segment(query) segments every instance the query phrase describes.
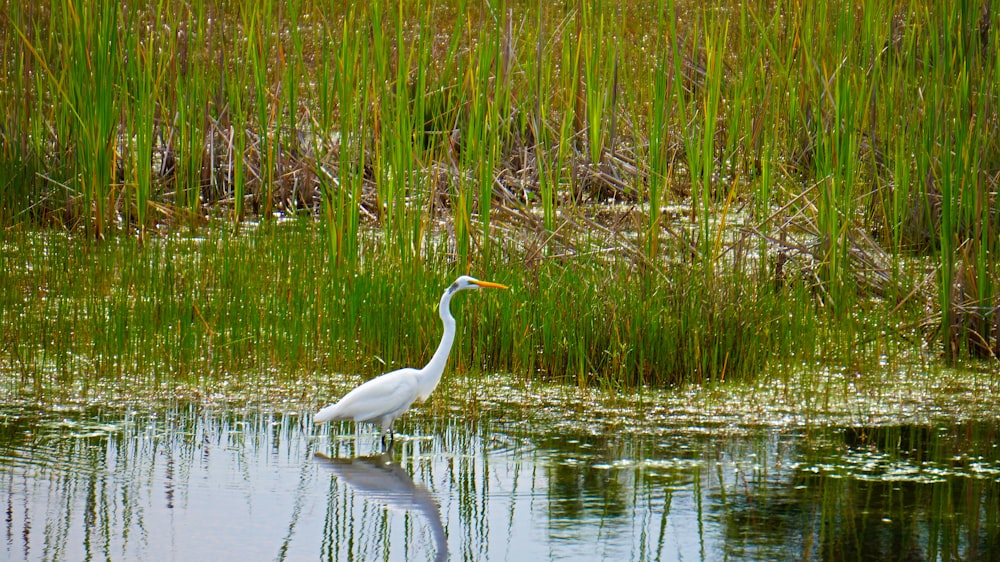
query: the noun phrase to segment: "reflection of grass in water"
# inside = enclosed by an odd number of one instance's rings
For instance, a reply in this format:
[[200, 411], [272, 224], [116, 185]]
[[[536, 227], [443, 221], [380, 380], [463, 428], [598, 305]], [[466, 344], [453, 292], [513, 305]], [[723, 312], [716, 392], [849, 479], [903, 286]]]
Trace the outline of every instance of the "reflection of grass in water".
[[[909, 544], [917, 552], [948, 552], [965, 560], [990, 549], [999, 529], [994, 507], [1000, 487], [995, 479], [1000, 462], [995, 442], [997, 424], [954, 420], [929, 423], [876, 425], [828, 423], [782, 429], [763, 427], [718, 429], [691, 424], [652, 433], [640, 428], [599, 428], [593, 419], [577, 419], [563, 388], [546, 387], [548, 408], [564, 408], [563, 420], [536, 419], [530, 424], [510, 424], [538, 408], [539, 400], [524, 399], [516, 406], [491, 404], [475, 422], [436, 415], [434, 439], [401, 439], [397, 475], [373, 479], [359, 473], [378, 507], [386, 503], [408, 508], [412, 499], [438, 501], [450, 536], [464, 537], [488, 554], [509, 546], [505, 532], [484, 533], [505, 521], [504, 513], [536, 513], [552, 535], [593, 545], [597, 529], [620, 531], [599, 540], [602, 546], [643, 529], [695, 520], [706, 544], [756, 558], [778, 555], [808, 558], [817, 551], [839, 559], [860, 546], [883, 555], [887, 545]], [[150, 524], [164, 508], [194, 510], [195, 499], [209, 488], [242, 496], [251, 512], [266, 504], [267, 491], [295, 489], [295, 508], [252, 515], [264, 520], [306, 525], [302, 506], [324, 505], [340, 514], [362, 510], [358, 518], [385, 522], [390, 515], [361, 502], [361, 489], [347, 495], [342, 481], [330, 481], [327, 498], [313, 487], [313, 450], [345, 446], [303, 433], [302, 416], [254, 410], [174, 406], [139, 415], [130, 408], [85, 408], [55, 412], [30, 408], [0, 409], [0, 475], [10, 484], [12, 527], [20, 531], [26, 505], [39, 536], [55, 541], [76, 541], [86, 520], [94, 523], [96, 542], [129, 552], [146, 544], [141, 528]], [[379, 525], [360, 525], [350, 516], [326, 521], [341, 536], [385, 536]], [[433, 497], [413, 497], [410, 479], [433, 486]], [[640, 551], [657, 550], [655, 534], [644, 536]], [[294, 548], [303, 539], [289, 527], [288, 541]], [[503, 451], [493, 447], [498, 440], [520, 445]], [[242, 531], [226, 527], [216, 540]], [[29, 472], [8, 480], [8, 470]], [[323, 544], [347, 549], [346, 541]], [[35, 494], [27, 504], [18, 494]]]

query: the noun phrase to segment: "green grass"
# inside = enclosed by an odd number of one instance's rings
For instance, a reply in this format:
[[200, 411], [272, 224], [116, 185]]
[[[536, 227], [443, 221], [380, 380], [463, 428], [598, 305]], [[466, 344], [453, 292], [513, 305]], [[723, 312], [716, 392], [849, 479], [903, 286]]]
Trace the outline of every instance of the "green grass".
[[[362, 238], [364, 262], [357, 270], [341, 267], [326, 253], [326, 228], [309, 220], [237, 230], [224, 224], [207, 231], [208, 236], [120, 237], [101, 243], [59, 233], [10, 232], [3, 254], [3, 369], [20, 374], [21, 390], [40, 393], [56, 385], [88, 385], [111, 379], [143, 387], [176, 384], [211, 387], [235, 375], [247, 385], [255, 372], [354, 372], [369, 376], [406, 365], [423, 365], [437, 344], [442, 330], [436, 309], [441, 292], [461, 271], [438, 257], [419, 266], [401, 264], [385, 247], [385, 238], [373, 233]], [[753, 291], [750, 279], [686, 278], [698, 271], [679, 267], [653, 277], [634, 270], [628, 261], [592, 255], [568, 260], [542, 260], [526, 265], [524, 251], [506, 243], [491, 262], [477, 264], [472, 273], [513, 286], [511, 290], [464, 295], [453, 304], [460, 331], [450, 366], [456, 372], [498, 372], [613, 388], [751, 378], [775, 357], [796, 356], [808, 362], [819, 339], [809, 293]], [[431, 239], [429, 255], [444, 256], [447, 237]]]
[[[499, 309], [508, 325], [489, 330], [497, 349], [469, 355], [478, 363], [585, 383], [633, 385], [750, 376], [767, 363], [817, 356], [864, 362], [871, 349], [921, 350], [923, 337], [948, 360], [994, 356], [1000, 349], [997, 333], [998, 175], [998, 14], [951, 2], [851, 3], [748, 2], [733, 9], [685, 2], [613, 3], [594, 0], [575, 6], [433, 2], [332, 6], [308, 0], [247, 5], [165, 0], [153, 6], [64, 0], [47, 8], [4, 2], [0, 104], [0, 226], [11, 240], [45, 226], [86, 236], [136, 248], [124, 262], [146, 263], [173, 238], [157, 239], [150, 231], [174, 232], [182, 225], [214, 244], [241, 248], [279, 216], [318, 217], [307, 242], [288, 241], [289, 271], [319, 262], [329, 269], [299, 272], [313, 286], [363, 276], [396, 285], [420, 271], [423, 294], [399, 304], [421, 308], [457, 272], [492, 272], [528, 292], [536, 309]], [[374, 338], [371, 349], [340, 349], [360, 328], [292, 326], [245, 318], [219, 333], [204, 313], [244, 297], [216, 290], [218, 301], [179, 304], [174, 330], [155, 343], [184, 373], [201, 370], [205, 347], [236, 364], [288, 363], [293, 349], [309, 365], [324, 351], [355, 358], [345, 369], [363, 367], [374, 349], [402, 349], [403, 331]], [[329, 322], [337, 303], [329, 290], [303, 301]], [[173, 266], [193, 279], [204, 273], [193, 245], [191, 260]], [[401, 358], [412, 362], [433, 340], [436, 326]], [[142, 294], [155, 301], [174, 296], [159, 285]], [[234, 227], [203, 226], [212, 216], [225, 216]], [[65, 256], [78, 270], [94, 267]], [[93, 249], [91, 259], [119, 250]], [[245, 341], [264, 356], [246, 355]]]

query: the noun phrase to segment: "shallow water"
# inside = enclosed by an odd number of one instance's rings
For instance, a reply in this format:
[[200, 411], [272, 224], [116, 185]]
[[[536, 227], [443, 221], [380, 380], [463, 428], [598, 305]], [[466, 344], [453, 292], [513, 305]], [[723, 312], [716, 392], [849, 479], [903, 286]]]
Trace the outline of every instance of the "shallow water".
[[414, 412], [401, 420], [392, 458], [377, 455], [377, 433], [346, 424], [314, 429], [307, 413], [176, 404], [156, 410], [90, 407], [58, 411], [10, 406], [0, 409], [0, 488], [4, 517], [0, 558], [14, 560], [506, 560], [943, 559], [1000, 559], [1000, 457], [997, 420], [871, 426], [695, 424], [626, 427], [573, 419], [570, 408], [548, 418], [497, 405], [479, 404], [473, 421], [463, 420], [471, 409]]

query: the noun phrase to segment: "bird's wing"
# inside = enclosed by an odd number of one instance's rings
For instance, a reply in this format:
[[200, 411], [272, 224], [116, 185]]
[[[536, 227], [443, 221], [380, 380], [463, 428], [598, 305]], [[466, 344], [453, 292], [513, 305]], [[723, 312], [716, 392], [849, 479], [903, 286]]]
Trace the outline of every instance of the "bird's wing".
[[323, 409], [313, 417], [317, 423], [339, 419], [360, 422], [379, 422], [385, 415], [406, 409], [416, 399], [417, 387], [415, 376], [416, 370], [408, 368], [384, 374], [355, 388], [336, 403]]

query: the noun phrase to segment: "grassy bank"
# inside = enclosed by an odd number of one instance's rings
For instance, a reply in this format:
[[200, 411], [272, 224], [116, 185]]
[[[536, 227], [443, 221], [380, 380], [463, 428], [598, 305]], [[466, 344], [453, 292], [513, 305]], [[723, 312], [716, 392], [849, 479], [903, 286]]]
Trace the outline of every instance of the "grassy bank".
[[[130, 236], [99, 242], [60, 233], [12, 232], [3, 250], [1, 324], [4, 328], [2, 368], [16, 377], [20, 389], [44, 396], [54, 386], [76, 387], [86, 396], [87, 385], [132, 384], [142, 388], [170, 388], [173, 384], [210, 389], [251, 387], [255, 373], [347, 372], [371, 376], [400, 366], [424, 364], [436, 346], [442, 329], [435, 308], [441, 293], [459, 272], [444, 258], [403, 266], [386, 251], [384, 237], [375, 234], [362, 238], [365, 258], [357, 270], [338, 267], [325, 251], [327, 242], [324, 225], [300, 220], [237, 230], [229, 226], [208, 230], [209, 236], [174, 235], [141, 243]], [[480, 266], [493, 279], [513, 285], [511, 291], [462, 296], [454, 305], [460, 332], [450, 366], [456, 373], [506, 371], [527, 379], [538, 378], [612, 389], [745, 378], [759, 373], [769, 362], [794, 356], [797, 362], [848, 357], [847, 344], [821, 343], [827, 337], [810, 294], [756, 289], [748, 279], [688, 279], [696, 270], [677, 268], [677, 277], [643, 275], [626, 262], [595, 257], [532, 262], [512, 247], [497, 260]], [[446, 256], [446, 250], [434, 247], [433, 255]]]
[[[49, 263], [60, 246], [85, 247], [78, 232], [111, 246], [62, 257], [66, 271], [87, 271], [106, 295], [86, 295], [87, 312], [69, 333], [34, 318], [44, 339], [5, 321], [6, 359], [32, 372], [68, 370], [82, 356], [100, 373], [170, 370], [177, 377], [260, 364], [313, 364], [337, 356], [345, 369], [377, 371], [372, 356], [398, 352], [389, 362], [417, 362], [438, 333], [431, 306], [442, 286], [459, 271], [485, 272], [521, 288], [513, 306], [493, 308], [466, 328], [490, 336], [458, 359], [459, 365], [510, 369], [587, 383], [631, 385], [748, 376], [767, 364], [837, 355], [842, 362], [893, 360], [927, 342], [947, 360], [1000, 353], [996, 260], [1000, 222], [996, 201], [1000, 156], [997, 136], [998, 16], [987, 3], [909, 2], [804, 3], [784, 1], [729, 4], [587, 2], [578, 7], [512, 3], [370, 3], [345, 9], [307, 0], [245, 4], [165, 1], [155, 5], [64, 0], [41, 8], [5, 1], [1, 24], [0, 220], [7, 246]], [[5, 314], [59, 315], [58, 299], [24, 300], [38, 278], [19, 270], [18, 252], [7, 251]], [[309, 242], [273, 235], [259, 246], [238, 234], [287, 215], [318, 217], [317, 227], [299, 227]], [[423, 313], [422, 334], [388, 329], [400, 306]], [[398, 293], [384, 288], [396, 274], [421, 288], [419, 295]], [[69, 354], [38, 351], [61, 337]], [[134, 311], [142, 333], [162, 334], [149, 342], [127, 323]], [[170, 363], [145, 366], [153, 354], [159, 348]], [[229, 264], [205, 262], [241, 249]], [[175, 253], [187, 260], [160, 271]], [[132, 275], [133, 291], [113, 271]], [[286, 318], [272, 326], [262, 313]], [[35, 241], [37, 226], [54, 227]], [[205, 227], [220, 218], [232, 227]]]

